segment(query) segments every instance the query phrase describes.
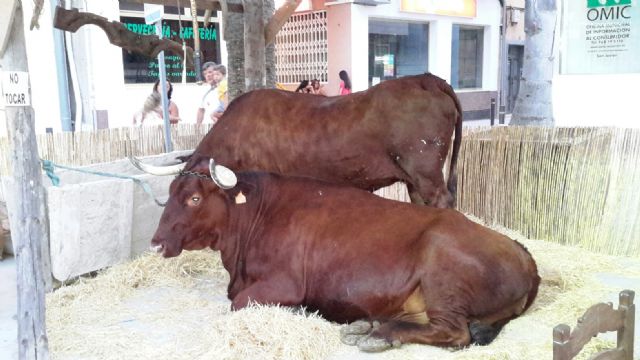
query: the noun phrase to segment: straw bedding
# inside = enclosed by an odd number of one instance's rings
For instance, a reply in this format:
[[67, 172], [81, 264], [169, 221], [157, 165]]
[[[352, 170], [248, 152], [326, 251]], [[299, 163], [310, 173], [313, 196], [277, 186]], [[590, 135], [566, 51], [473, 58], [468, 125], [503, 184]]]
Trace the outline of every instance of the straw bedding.
[[[577, 318], [591, 305], [605, 300], [609, 294], [623, 290], [606, 286], [595, 277], [600, 273], [618, 274], [628, 277], [640, 278], [640, 266], [628, 267], [628, 261], [633, 259], [599, 255], [577, 248], [528, 239], [505, 229], [497, 229], [527, 246], [537, 262], [543, 280], [537, 300], [528, 312], [508, 324], [493, 343], [484, 347], [475, 346], [455, 351], [423, 345], [404, 345], [400, 348], [377, 354], [360, 353], [356, 348], [341, 344], [339, 340], [339, 325], [324, 320], [317, 314], [284, 307], [255, 305], [237, 312], [230, 312], [226, 291], [229, 276], [222, 266], [218, 253], [211, 251], [185, 252], [175, 259], [164, 259], [155, 254], [146, 254], [128, 263], [116, 266], [102, 272], [92, 279], [81, 279], [74, 284], [60, 288], [47, 296], [47, 324], [52, 359], [400, 359], [552, 359], [552, 327], [563, 322], [575, 327]], [[610, 346], [614, 343], [596, 337], [578, 357], [583, 360], [599, 348]]]

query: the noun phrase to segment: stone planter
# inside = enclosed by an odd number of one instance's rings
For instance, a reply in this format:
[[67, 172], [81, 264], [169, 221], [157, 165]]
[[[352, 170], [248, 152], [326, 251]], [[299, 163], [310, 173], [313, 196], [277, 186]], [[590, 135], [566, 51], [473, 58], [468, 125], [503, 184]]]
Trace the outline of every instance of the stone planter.
[[[46, 205], [49, 222], [51, 269], [54, 278], [63, 281], [128, 260], [149, 248], [151, 238], [157, 226], [163, 208], [158, 206], [142, 188], [131, 180], [107, 177], [56, 168], [55, 173], [60, 177], [60, 186], [53, 186], [49, 178], [43, 175], [43, 183], [46, 189], [47, 198]], [[145, 174], [133, 167], [127, 159], [87, 166], [81, 169], [132, 176], [148, 182], [157, 200], [164, 202], [168, 196], [168, 188], [174, 176], [156, 176]], [[156, 165], [175, 163], [174, 159], [189, 152], [183, 151], [143, 158], [144, 162]], [[4, 192], [11, 214], [11, 186], [12, 178], [4, 177], [3, 182]]]

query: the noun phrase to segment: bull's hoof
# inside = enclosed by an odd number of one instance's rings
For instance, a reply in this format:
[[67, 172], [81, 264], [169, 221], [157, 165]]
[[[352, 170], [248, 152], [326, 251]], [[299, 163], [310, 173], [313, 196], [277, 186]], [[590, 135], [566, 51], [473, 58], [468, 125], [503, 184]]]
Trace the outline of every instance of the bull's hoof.
[[372, 329], [372, 325], [369, 321], [359, 320], [350, 324], [343, 326], [340, 330], [341, 335], [358, 334], [356, 335], [368, 334]]
[[358, 343], [362, 340], [367, 337], [367, 334], [342, 334], [341, 332], [340, 338], [341, 342], [346, 345], [353, 346], [358, 345]]
[[[365, 338], [360, 340], [357, 344], [358, 348], [362, 351], [367, 352], [380, 352], [388, 349], [392, 347], [392, 344], [388, 341], [384, 339], [368, 336]], [[398, 346], [400, 345], [393, 344], [393, 346]]]

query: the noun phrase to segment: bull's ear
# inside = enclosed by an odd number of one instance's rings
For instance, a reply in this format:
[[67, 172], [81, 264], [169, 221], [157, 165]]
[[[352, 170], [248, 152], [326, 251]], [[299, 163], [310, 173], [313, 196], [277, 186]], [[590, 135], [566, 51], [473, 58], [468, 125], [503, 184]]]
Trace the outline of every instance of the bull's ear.
[[216, 165], [213, 159], [210, 159], [209, 166], [210, 174], [212, 179], [220, 188], [225, 189], [230, 189], [234, 187], [237, 183], [237, 178], [233, 171], [225, 167], [220, 165]]

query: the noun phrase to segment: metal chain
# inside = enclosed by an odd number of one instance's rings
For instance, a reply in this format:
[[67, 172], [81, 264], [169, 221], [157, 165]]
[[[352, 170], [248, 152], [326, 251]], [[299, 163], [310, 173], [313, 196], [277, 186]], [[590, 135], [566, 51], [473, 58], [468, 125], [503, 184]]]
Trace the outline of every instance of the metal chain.
[[213, 181], [213, 179], [209, 176], [201, 173], [190, 171], [184, 171], [184, 170], [180, 172], [176, 177], [183, 176], [195, 176], [200, 178], [207, 179]]

